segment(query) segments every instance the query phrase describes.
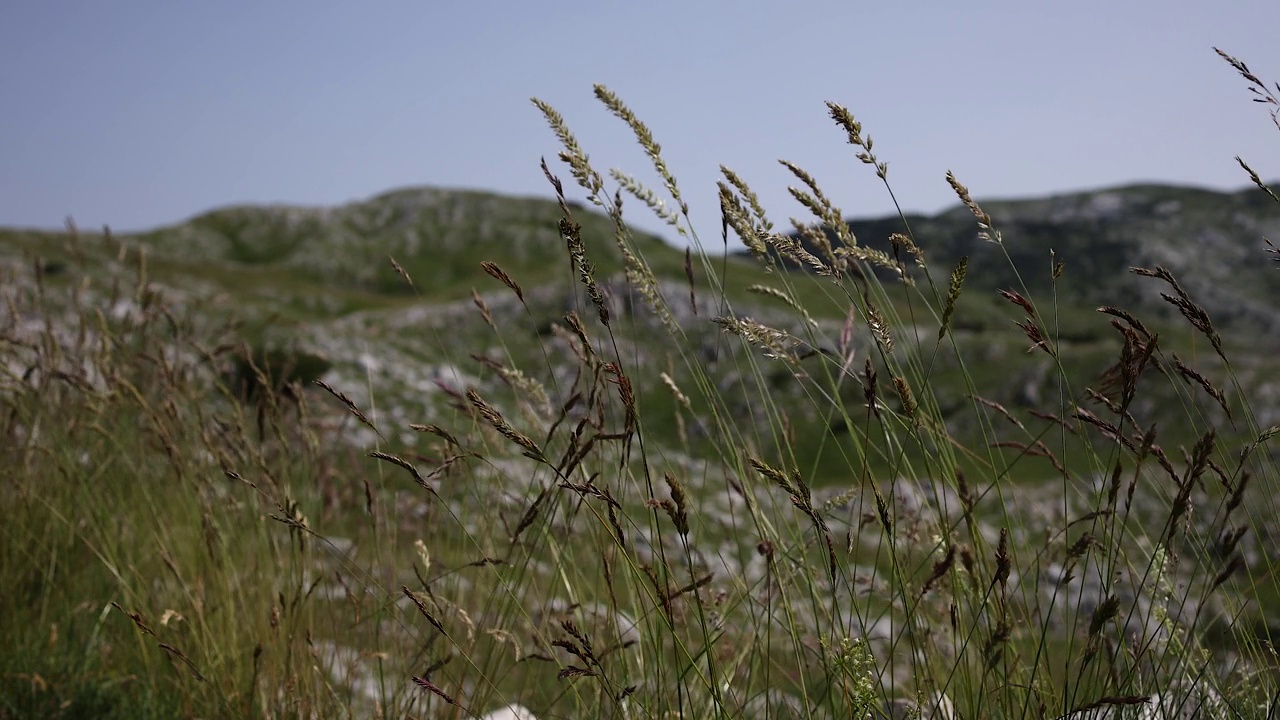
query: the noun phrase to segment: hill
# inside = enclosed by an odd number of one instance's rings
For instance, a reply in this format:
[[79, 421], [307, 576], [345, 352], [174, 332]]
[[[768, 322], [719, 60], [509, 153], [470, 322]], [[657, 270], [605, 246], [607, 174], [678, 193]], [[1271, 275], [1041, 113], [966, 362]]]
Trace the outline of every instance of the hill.
[[1258, 189], [1224, 192], [1167, 185], [1143, 184], [1027, 199], [979, 201], [1003, 236], [1002, 246], [981, 239], [973, 215], [962, 205], [938, 214], [851, 220], [847, 224], [863, 244], [888, 251], [888, 236], [909, 227], [934, 270], [953, 268], [962, 256], [969, 256], [968, 289], [990, 292], [1000, 288], [1021, 289], [1033, 295], [1048, 295], [1053, 254], [1066, 264], [1066, 275], [1056, 288], [1059, 303], [1082, 305], [1113, 305], [1173, 318], [1178, 312], [1161, 299], [1155, 287], [1132, 278], [1126, 268], [1163, 266], [1171, 271], [1194, 298], [1223, 326], [1278, 334], [1280, 318], [1274, 311], [1276, 296], [1275, 266], [1265, 262], [1263, 237], [1280, 238], [1280, 207]]
[[[236, 341], [260, 348], [285, 348], [323, 359], [332, 380], [362, 402], [375, 398], [382, 412], [407, 423], [432, 418], [451, 402], [439, 389], [479, 382], [485, 373], [462, 369], [481, 357], [544, 365], [554, 374], [559, 359], [546, 354], [544, 339], [569, 308], [589, 315], [557, 227], [561, 209], [554, 201], [457, 190], [411, 187], [338, 207], [248, 206], [212, 210], [177, 225], [133, 235], [0, 230], [0, 256], [19, 281], [34, 260], [44, 283], [85, 286], [80, 302], [110, 304], [114, 312], [128, 312], [128, 303], [109, 299], [105, 288], [131, 275], [211, 325], [234, 317]], [[1103, 304], [1124, 307], [1166, 333], [1165, 348], [1196, 359], [1198, 348], [1175, 309], [1159, 296], [1165, 285], [1127, 273], [1128, 266], [1166, 266], [1230, 336], [1238, 379], [1263, 399], [1280, 392], [1267, 378], [1269, 353], [1280, 343], [1280, 320], [1274, 315], [1274, 270], [1262, 250], [1262, 236], [1280, 236], [1280, 208], [1255, 191], [1225, 193], [1167, 186], [1143, 185], [1025, 200], [983, 202], [1003, 235], [1002, 246], [980, 240], [973, 216], [963, 208], [904, 220], [920, 243], [940, 288], [961, 256], [970, 256], [969, 271], [954, 326], [957, 340], [996, 361], [967, 370], [942, 363], [935, 367], [930, 388], [946, 411], [962, 411], [969, 381], [977, 381], [985, 396], [1013, 407], [1034, 405], [1053, 389], [1047, 357], [1011, 355], [1028, 344], [1015, 324], [1022, 317], [995, 290], [1017, 288], [1035, 300], [1059, 340], [1074, 345], [1064, 370], [1086, 386], [1107, 369], [1118, 348], [1116, 335], [1094, 308]], [[634, 232], [627, 242], [655, 273], [692, 346], [711, 363], [725, 351], [724, 330], [710, 320], [730, 306], [734, 314], [776, 325], [817, 346], [831, 347], [851, 316], [848, 287], [802, 282], [803, 274], [770, 271], [739, 254], [693, 270], [690, 288], [683, 253], [652, 234]], [[613, 329], [635, 356], [649, 358], [653, 377], [672, 364], [664, 332], [625, 279], [612, 220], [597, 211], [573, 207], [591, 258], [616, 308], [638, 309], [638, 323]], [[904, 229], [903, 217], [848, 221], [861, 243], [888, 250], [887, 236]], [[912, 307], [906, 293], [896, 293], [896, 316], [912, 318], [916, 342], [937, 332], [937, 317]], [[838, 422], [811, 414], [797, 385], [787, 390], [779, 370], [774, 398], [796, 393], [792, 420], [817, 429]], [[482, 261], [494, 261], [523, 288], [524, 302], [481, 269]], [[809, 314], [807, 321], [760, 287], [780, 289]], [[747, 413], [754, 390], [744, 385], [728, 392]], [[1066, 274], [1051, 287], [1050, 250], [1066, 264]], [[472, 292], [489, 311], [493, 328], [482, 322]], [[869, 333], [854, 333], [864, 351], [872, 347]]]
[[[557, 230], [560, 208], [546, 199], [507, 197], [484, 192], [421, 187], [396, 190], [362, 201], [329, 208], [286, 206], [243, 206], [213, 210], [179, 225], [143, 234], [137, 240], [164, 255], [194, 261], [264, 268], [295, 278], [378, 294], [409, 295], [412, 291], [387, 260], [391, 256], [414, 278], [421, 291], [434, 298], [464, 296], [481, 261], [497, 258], [535, 283], [543, 282], [564, 265], [564, 243]], [[612, 242], [614, 229], [606, 217], [581, 211], [580, 218], [597, 264], [607, 271], [618, 269], [618, 254]], [[634, 240], [641, 252], [674, 254], [655, 236], [637, 233]]]

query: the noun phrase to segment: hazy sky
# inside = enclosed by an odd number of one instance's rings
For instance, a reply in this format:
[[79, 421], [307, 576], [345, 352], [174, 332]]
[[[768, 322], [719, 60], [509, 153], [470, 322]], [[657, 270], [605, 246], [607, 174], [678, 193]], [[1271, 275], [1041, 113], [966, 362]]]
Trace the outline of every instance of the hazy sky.
[[1280, 135], [1234, 73], [1210, 50], [1214, 44], [1241, 58], [1265, 78], [1280, 79], [1280, 0], [1255, 1], [883, 2], [523, 2], [138, 2], [5, 2], [0, 9], [0, 225], [57, 226], [70, 214], [83, 226], [135, 230], [174, 222], [215, 206], [245, 202], [340, 203], [408, 185], [459, 186], [548, 195], [537, 161], [559, 150], [528, 97], [537, 95], [560, 109], [602, 171], [614, 165], [653, 178], [628, 131], [592, 97], [593, 82], [609, 84], [649, 124], [683, 186], [704, 239], [719, 239], [715, 183], [722, 162], [754, 185], [778, 222], [801, 212], [785, 193], [790, 178], [775, 159], [788, 158], [809, 169], [848, 215], [882, 214], [891, 209], [887, 195], [826, 116], [823, 100], [843, 102], [863, 123], [889, 167], [894, 190], [907, 208], [934, 211], [955, 202], [943, 178], [949, 168], [980, 197], [1034, 195], [1145, 179], [1236, 189], [1247, 182], [1232, 158], [1241, 153], [1269, 177], [1280, 175]]

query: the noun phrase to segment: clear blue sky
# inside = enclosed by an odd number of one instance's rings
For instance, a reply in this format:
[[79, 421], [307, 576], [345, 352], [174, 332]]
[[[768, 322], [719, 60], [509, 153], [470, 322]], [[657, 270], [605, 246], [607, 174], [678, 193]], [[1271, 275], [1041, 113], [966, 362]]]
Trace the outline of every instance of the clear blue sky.
[[494, 2], [120, 2], [6, 2], [0, 9], [0, 225], [56, 227], [70, 214], [83, 226], [135, 230], [174, 222], [215, 206], [245, 202], [340, 203], [408, 185], [462, 186], [525, 194], [549, 193], [536, 163], [558, 149], [528, 98], [536, 95], [559, 107], [601, 169], [618, 165], [650, 180], [644, 159], [626, 130], [592, 99], [592, 83], [603, 82], [619, 93], [652, 128], [689, 198], [703, 238], [718, 238], [717, 167], [724, 162], [753, 183], [778, 221], [801, 211], [786, 195], [788, 176], [775, 160], [784, 157], [810, 169], [849, 215], [882, 214], [892, 207], [870, 170], [857, 163], [821, 104], [828, 98], [848, 105], [874, 139], [906, 208], [933, 211], [954, 203], [943, 174], [950, 168], [980, 197], [1024, 196], [1146, 179], [1236, 189], [1247, 182], [1232, 158], [1242, 153], [1268, 176], [1280, 175], [1280, 136], [1260, 106], [1250, 103], [1243, 82], [1209, 49], [1215, 44], [1243, 59], [1264, 78], [1280, 79], [1280, 1], [1260, 1], [882, 2]]

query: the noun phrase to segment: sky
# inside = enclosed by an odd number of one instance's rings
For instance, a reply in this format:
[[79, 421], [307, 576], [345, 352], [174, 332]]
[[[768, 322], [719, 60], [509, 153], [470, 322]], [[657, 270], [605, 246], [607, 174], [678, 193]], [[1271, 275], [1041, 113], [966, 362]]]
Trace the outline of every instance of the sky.
[[[906, 210], [933, 212], [956, 203], [944, 176], [951, 169], [978, 199], [1022, 197], [1141, 181], [1158, 181], [1234, 190], [1249, 183], [1233, 159], [1241, 154], [1267, 177], [1280, 176], [1280, 134], [1239, 77], [1210, 49], [1215, 45], [1242, 59], [1262, 78], [1280, 79], [1280, 1], [1157, 0], [1049, 2], [890, 1], [684, 2], [497, 2], [304, 2], [223, 0], [217, 3], [53, 0], [0, 5], [0, 226], [59, 227], [69, 215], [81, 226], [133, 231], [177, 222], [214, 207], [244, 203], [338, 204], [407, 186], [429, 185], [550, 196], [537, 162], [545, 155], [568, 183], [555, 139], [528, 98], [536, 95], [559, 109], [600, 171], [617, 166], [662, 189], [628, 129], [593, 98], [593, 83], [609, 85], [650, 126], [690, 205], [694, 229], [719, 242], [716, 184], [722, 163], [751, 183], [777, 223], [803, 214], [785, 190], [794, 180], [776, 160], [786, 158], [809, 170], [848, 216], [883, 215], [894, 210], [888, 193], [827, 116], [824, 101], [843, 103], [860, 120], [888, 168], [893, 192]], [[627, 212], [641, 228], [663, 228], [634, 201]]]

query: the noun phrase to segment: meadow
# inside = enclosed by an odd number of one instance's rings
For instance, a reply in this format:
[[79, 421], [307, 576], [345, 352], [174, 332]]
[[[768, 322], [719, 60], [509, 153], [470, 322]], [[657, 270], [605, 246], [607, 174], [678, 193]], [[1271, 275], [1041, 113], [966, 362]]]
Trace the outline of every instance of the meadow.
[[[555, 256], [525, 278], [512, 258], [467, 256], [470, 283], [375, 253], [369, 283], [396, 290], [396, 301], [337, 294], [355, 343], [368, 311], [427, 307], [385, 333], [428, 337], [449, 368], [413, 392], [431, 396], [429, 417], [387, 411], [387, 389], [334, 382], [325, 357], [263, 344], [263, 331], [164, 281], [144, 239], [70, 231], [4, 268], [0, 440], [7, 480], [0, 483], [0, 718], [474, 718], [502, 710], [537, 718], [1261, 718], [1280, 713], [1280, 665], [1273, 645], [1279, 606], [1275, 401], [1241, 379], [1270, 367], [1234, 358], [1262, 342], [1234, 325], [1229, 333], [1172, 272], [1160, 266], [1108, 269], [1167, 304], [1169, 313], [1145, 318], [1123, 304], [1077, 307], [1071, 286], [1095, 282], [1103, 262], [1021, 247], [950, 172], [946, 175], [990, 261], [1018, 268], [1018, 284], [981, 298], [968, 291], [969, 258], [935, 267], [929, 236], [914, 234], [907, 216], [889, 237], [856, 238], [840, 210], [803, 168], [784, 162], [808, 219], [781, 230], [742, 177], [724, 167], [715, 237], [699, 235], [653, 133], [618, 96], [597, 85], [596, 97], [632, 133], [650, 161], [653, 186], [618, 171], [602, 175], [553, 106], [534, 100], [561, 148], [542, 168], [557, 202]], [[834, 141], [893, 195], [888, 163], [848, 108], [828, 102]], [[655, 214], [691, 247], [682, 266], [629, 229], [622, 210]], [[1280, 128], [1278, 91], [1223, 54]], [[424, 284], [450, 282], [470, 292], [455, 303], [422, 305]], [[1259, 236], [1251, 263], [1279, 258]], [[1241, 160], [1247, 178], [1279, 204], [1258, 173]], [[1041, 269], [1024, 277], [1020, 260], [1037, 252]]]

